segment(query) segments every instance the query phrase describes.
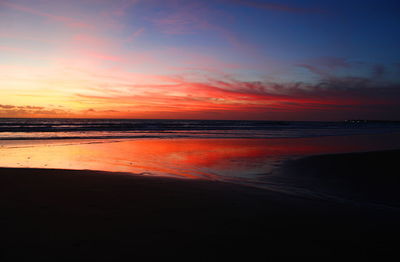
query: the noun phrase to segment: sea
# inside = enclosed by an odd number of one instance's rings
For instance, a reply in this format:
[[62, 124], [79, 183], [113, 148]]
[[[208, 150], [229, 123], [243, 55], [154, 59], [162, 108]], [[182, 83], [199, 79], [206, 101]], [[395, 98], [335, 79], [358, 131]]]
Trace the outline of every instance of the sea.
[[[0, 120], [0, 167], [27, 168], [41, 168], [108, 171], [141, 176], [159, 176], [183, 179], [194, 179], [219, 181], [239, 184], [264, 190], [272, 190], [292, 195], [344, 202], [369, 205], [378, 203], [369, 190], [363, 190], [364, 200], [354, 200], [362, 194], [357, 188], [351, 194], [342, 190], [351, 179], [342, 177], [330, 186], [321, 187], [315, 185], [327, 185], [325, 176], [312, 176], [305, 174], [296, 177], [286, 176], [279, 170], [292, 161], [312, 156], [400, 149], [400, 122], [353, 120], [333, 122], [293, 121], [189, 120], [127, 119], [39, 119], [5, 118]], [[378, 180], [372, 179], [371, 188]], [[385, 205], [378, 201], [383, 206], [388, 206], [386, 199]]]
[[39, 140], [62, 139], [103, 139], [178, 138], [295, 138], [365, 134], [380, 134], [400, 131], [400, 122], [354, 120], [334, 122], [300, 121], [253, 121], [231, 120], [167, 120], [145, 119], [46, 119], [38, 118], [34, 119], [9, 118], [0, 120], [0, 140]]

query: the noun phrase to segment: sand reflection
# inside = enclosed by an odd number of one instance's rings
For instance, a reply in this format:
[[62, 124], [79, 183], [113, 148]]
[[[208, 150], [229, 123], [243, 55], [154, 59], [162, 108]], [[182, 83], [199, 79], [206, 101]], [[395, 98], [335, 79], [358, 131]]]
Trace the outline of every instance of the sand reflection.
[[146, 139], [115, 142], [87, 143], [88, 141], [77, 141], [65, 143], [57, 142], [45, 142], [16, 147], [12, 144], [3, 144], [1, 151], [0, 166], [9, 167], [60, 168], [67, 169], [87, 169], [138, 173], [148, 175], [156, 175], [203, 179], [244, 178], [253, 178], [269, 172], [282, 161], [291, 157], [319, 154], [397, 148], [400, 143], [398, 134], [391, 136], [364, 136], [291, 139]]

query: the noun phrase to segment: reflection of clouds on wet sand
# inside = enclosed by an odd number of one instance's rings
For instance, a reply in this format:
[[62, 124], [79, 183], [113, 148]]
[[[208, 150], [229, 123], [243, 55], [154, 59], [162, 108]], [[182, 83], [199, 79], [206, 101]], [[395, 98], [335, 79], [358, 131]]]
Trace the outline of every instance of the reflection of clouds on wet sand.
[[361, 136], [284, 139], [149, 139], [106, 142], [101, 143], [92, 141], [76, 142], [41, 142], [31, 143], [25, 147], [20, 144], [16, 145], [9, 143], [3, 147], [0, 162], [0, 166], [9, 167], [23, 167], [77, 169], [87, 169], [135, 173], [145, 175], [157, 175], [190, 178], [219, 180], [240, 179], [257, 179], [260, 175], [268, 173], [282, 161], [291, 157], [331, 153], [366, 151], [396, 148], [400, 141], [400, 137], [395, 135], [377, 136]]

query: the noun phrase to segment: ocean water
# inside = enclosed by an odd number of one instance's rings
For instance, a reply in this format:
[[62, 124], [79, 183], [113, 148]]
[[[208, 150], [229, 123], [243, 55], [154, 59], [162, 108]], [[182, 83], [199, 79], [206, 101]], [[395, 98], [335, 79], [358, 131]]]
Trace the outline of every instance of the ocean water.
[[[352, 197], [343, 197], [340, 188], [329, 192], [318, 187], [308, 188], [310, 177], [306, 174], [302, 177], [281, 176], [276, 171], [287, 161], [308, 156], [354, 152], [400, 149], [400, 123], [392, 122], [369, 122], [359, 121], [337, 122], [287, 122], [265, 121], [220, 121], [188, 120], [128, 120], [104, 119], [0, 119], [0, 167], [52, 168], [85, 170], [84, 169], [131, 173], [136, 175], [157, 176], [165, 176], [188, 179], [204, 179], [235, 183], [308, 197], [323, 198], [333, 200], [350, 201]], [[310, 184], [321, 184], [322, 175]]]
[[196, 120], [152, 120], [118, 119], [0, 119], [0, 140], [33, 140], [56, 139], [100, 139], [149, 138], [297, 138], [327, 136], [338, 136], [360, 134], [380, 134], [396, 132], [400, 132], [400, 122], [377, 122], [355, 121], [333, 122], [267, 121], [240, 121]]

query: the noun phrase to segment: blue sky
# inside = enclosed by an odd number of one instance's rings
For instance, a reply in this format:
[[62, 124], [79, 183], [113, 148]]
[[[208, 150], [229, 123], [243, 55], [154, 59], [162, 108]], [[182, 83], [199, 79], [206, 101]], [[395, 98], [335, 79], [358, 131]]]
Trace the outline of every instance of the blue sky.
[[[189, 0], [73, 0], [69, 1], [57, 0], [1, 0], [0, 5], [0, 61], [2, 84], [0, 105], [4, 105], [0, 115], [39, 115], [44, 112], [73, 117], [90, 112], [95, 117], [103, 117], [116, 112], [116, 117], [183, 118], [231, 118], [232, 112], [245, 119], [340, 119], [350, 117], [393, 119], [400, 110], [398, 91], [400, 67], [400, 3], [396, 1], [321, 1], [205, 0], [201, 1]], [[124, 102], [121, 110], [115, 110], [117, 100]], [[33, 106], [44, 108], [34, 112], [27, 110]], [[143, 106], [150, 108], [147, 112], [139, 111]]]

